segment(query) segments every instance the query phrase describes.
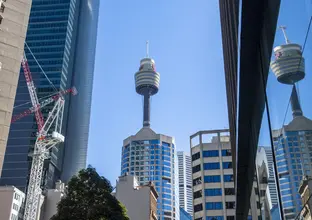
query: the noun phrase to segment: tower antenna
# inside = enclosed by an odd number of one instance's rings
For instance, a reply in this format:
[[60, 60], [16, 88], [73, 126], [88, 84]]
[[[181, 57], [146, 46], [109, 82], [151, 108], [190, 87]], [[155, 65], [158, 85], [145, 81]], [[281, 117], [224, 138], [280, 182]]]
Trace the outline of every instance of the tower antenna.
[[146, 41], [146, 56], [148, 59], [149, 55], [149, 41]]
[[290, 44], [290, 42], [286, 34], [286, 30], [285, 32], [286, 28], [286, 26], [280, 26], [279, 28], [282, 30], [285, 40], [287, 44]]

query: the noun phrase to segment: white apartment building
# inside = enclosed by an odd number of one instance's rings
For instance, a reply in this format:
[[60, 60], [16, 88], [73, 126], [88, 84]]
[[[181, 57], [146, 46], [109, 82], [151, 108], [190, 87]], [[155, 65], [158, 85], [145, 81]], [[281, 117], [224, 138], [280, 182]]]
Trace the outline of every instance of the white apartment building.
[[193, 214], [192, 193], [192, 171], [191, 158], [190, 154], [182, 151], [178, 151], [177, 153], [178, 159], [178, 163], [179, 183], [179, 201], [180, 207], [181, 207], [191, 215]]
[[4, 187], [0, 187], [0, 219], [3, 220], [17, 220], [22, 219], [23, 215], [21, 208], [23, 206], [25, 198], [25, 194], [14, 186], [2, 186]]

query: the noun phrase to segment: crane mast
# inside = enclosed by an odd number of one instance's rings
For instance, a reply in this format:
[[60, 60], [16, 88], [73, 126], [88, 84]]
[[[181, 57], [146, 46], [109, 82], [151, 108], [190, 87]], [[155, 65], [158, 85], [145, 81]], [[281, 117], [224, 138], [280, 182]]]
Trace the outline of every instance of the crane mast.
[[[74, 95], [78, 92], [74, 87], [68, 90], [64, 90], [44, 101], [40, 104], [38, 98], [29, 67], [25, 54], [24, 55], [21, 63], [26, 81], [31, 100], [32, 107], [17, 117], [13, 117], [12, 122], [17, 120], [33, 112], [34, 112], [38, 128], [38, 133], [35, 144], [31, 168], [27, 192], [24, 216], [24, 220], [36, 220], [38, 216], [38, 212], [41, 193], [42, 193], [41, 184], [43, 173], [44, 162], [49, 156], [49, 152], [51, 148], [64, 141], [64, 137], [61, 133], [61, 127], [58, 123], [62, 120], [62, 116], [64, 108], [64, 98], [61, 96], [70, 92]], [[54, 106], [48, 114], [48, 116], [45, 123], [40, 109], [45, 106], [53, 102], [56, 101]], [[54, 131], [50, 132], [53, 127]]]

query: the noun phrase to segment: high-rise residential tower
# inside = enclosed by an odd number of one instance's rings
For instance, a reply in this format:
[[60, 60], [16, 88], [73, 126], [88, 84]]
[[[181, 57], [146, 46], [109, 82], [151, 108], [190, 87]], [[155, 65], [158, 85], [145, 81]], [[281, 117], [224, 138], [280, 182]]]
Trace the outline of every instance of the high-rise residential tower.
[[148, 57], [141, 60], [139, 70], [135, 75], [136, 92], [144, 96], [143, 128], [134, 135], [129, 137], [123, 141], [121, 168], [121, 175], [128, 173], [136, 176], [140, 185], [144, 185], [151, 181], [155, 183], [156, 189], [159, 195], [157, 202], [157, 214], [159, 219], [174, 220], [179, 220], [178, 178], [177, 155], [174, 138], [164, 135], [155, 133], [150, 127], [150, 96], [155, 94], [158, 92], [160, 76], [158, 72], [156, 72], [154, 60]]
[[21, 60], [23, 53], [26, 34], [32, 0], [12, 0], [8, 1], [0, 0], [0, 178], [1, 175], [8, 137], [11, 121], [13, 107], [19, 75]]
[[[74, 86], [78, 89], [78, 96], [65, 97], [65, 106], [62, 123], [62, 133], [65, 137], [65, 143], [58, 147], [51, 149], [50, 159], [46, 161], [44, 169], [44, 179], [42, 183], [46, 188], [53, 188], [55, 183], [59, 179], [66, 181], [80, 169], [85, 167], [88, 137], [94, 62], [99, 4], [99, 0], [56, 0], [33, 0], [31, 9], [27, 34], [25, 51], [33, 78], [34, 83], [37, 89], [38, 98], [42, 98], [53, 93]], [[0, 185], [14, 185], [23, 191], [27, 188], [29, 171], [31, 160], [29, 156], [33, 149], [36, 138], [37, 127], [34, 117], [28, 116], [12, 124], [10, 131], [4, 162]], [[18, 84], [15, 106], [27, 103], [30, 99], [24, 76], [21, 72]], [[14, 108], [14, 114], [18, 114], [29, 108], [30, 104]], [[53, 106], [52, 103], [41, 110], [45, 118]], [[42, 70], [46, 73], [50, 81], [45, 78]]]
[[286, 220], [290, 219], [294, 219], [297, 214], [301, 211], [302, 203], [300, 195], [298, 192], [301, 180], [304, 175], [311, 175], [312, 165], [311, 154], [312, 156], [312, 121], [303, 115], [295, 83], [296, 83], [305, 78], [305, 60], [302, 54], [302, 48], [300, 45], [290, 42], [285, 33], [285, 27], [281, 27], [285, 38], [286, 43], [274, 48], [275, 59], [271, 63], [271, 68], [278, 81], [283, 84], [292, 86], [292, 91], [290, 97], [291, 108], [293, 117], [291, 121], [280, 129], [273, 131], [273, 137], [275, 152], [278, 177], [280, 188], [280, 192], [282, 199], [282, 206], [283, 214]]
[[177, 152], [178, 160], [179, 182], [179, 201], [180, 207], [181, 207], [190, 214], [192, 215], [193, 211], [192, 198], [192, 177], [191, 158], [190, 154], [183, 151], [179, 151]]

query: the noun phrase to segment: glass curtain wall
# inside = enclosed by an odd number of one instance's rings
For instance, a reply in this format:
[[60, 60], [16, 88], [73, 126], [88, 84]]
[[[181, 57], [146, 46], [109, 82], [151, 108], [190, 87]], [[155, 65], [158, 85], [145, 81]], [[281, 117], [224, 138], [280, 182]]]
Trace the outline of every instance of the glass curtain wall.
[[[310, 184], [305, 185], [309, 180], [312, 175], [312, 95], [311, 91], [312, 83], [312, 32], [311, 28], [312, 12], [312, 0], [307, 0], [295, 1], [283, 0], [281, 3], [271, 60], [270, 66], [270, 70], [267, 81], [263, 78], [266, 90], [266, 106], [263, 117], [258, 146], [265, 147], [267, 154], [270, 172], [267, 189], [271, 215], [270, 219], [276, 220], [281, 219], [291, 220], [296, 219], [307, 219], [310, 214], [310, 207], [309, 203], [312, 203], [311, 195], [304, 195], [312, 190], [306, 190]], [[281, 196], [280, 205], [276, 196]], [[260, 205], [259, 209], [263, 212], [263, 207]], [[261, 219], [269, 219], [262, 215]]]

